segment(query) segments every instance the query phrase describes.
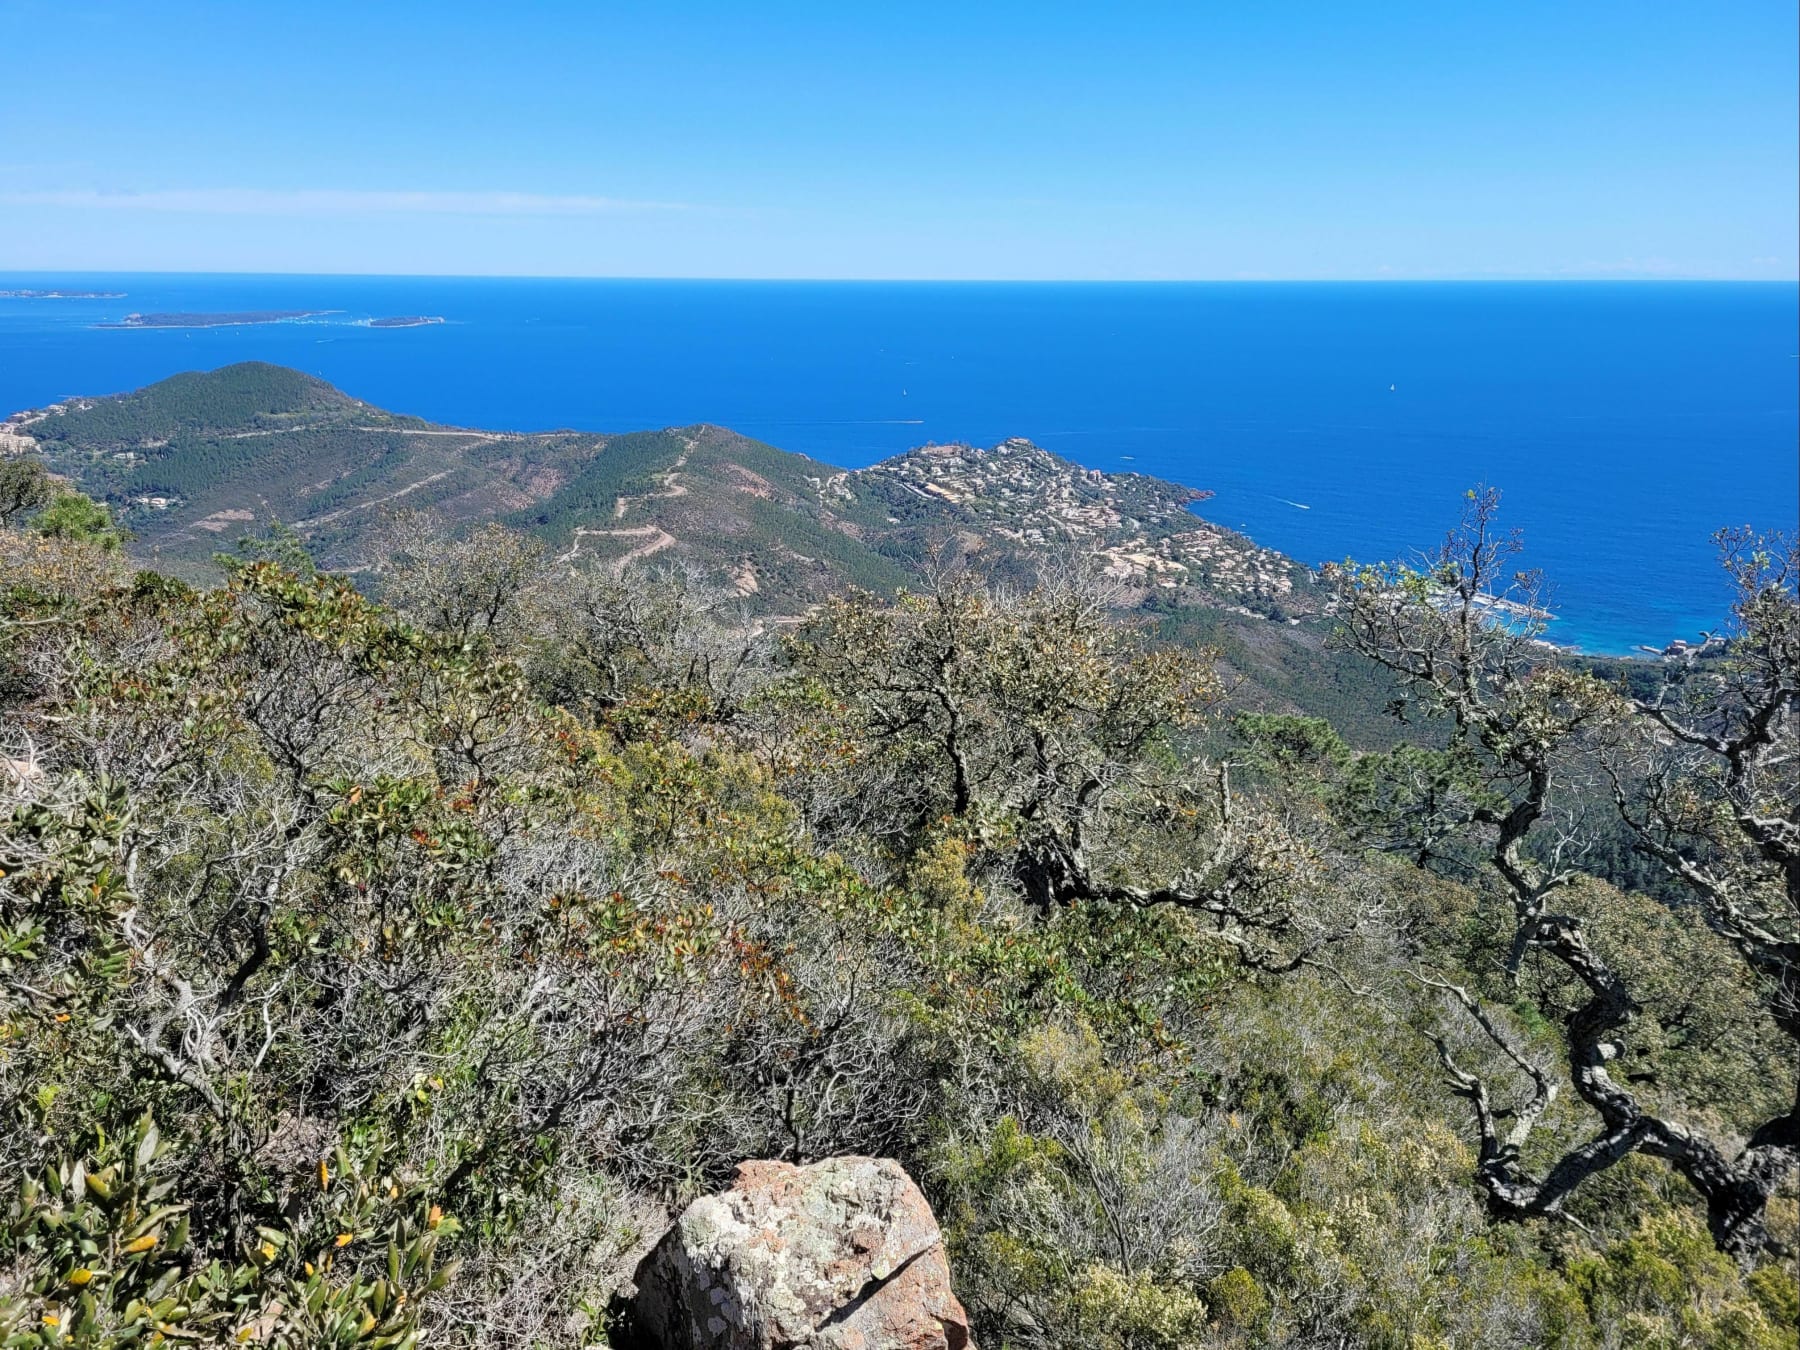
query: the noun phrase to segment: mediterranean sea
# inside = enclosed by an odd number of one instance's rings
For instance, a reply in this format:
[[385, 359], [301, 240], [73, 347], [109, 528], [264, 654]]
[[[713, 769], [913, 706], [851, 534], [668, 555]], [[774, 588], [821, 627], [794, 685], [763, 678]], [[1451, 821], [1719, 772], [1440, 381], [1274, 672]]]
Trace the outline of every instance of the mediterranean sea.
[[[1800, 288], [1788, 283], [981, 284], [638, 281], [0, 273], [0, 289], [121, 291], [120, 298], [0, 298], [0, 414], [73, 395], [122, 392], [179, 371], [256, 358], [307, 370], [380, 407], [483, 428], [625, 430], [709, 421], [850, 468], [932, 440], [990, 443], [1020, 435], [1092, 468], [1146, 472], [1216, 492], [1201, 513], [1306, 562], [1405, 556], [1441, 539], [1469, 486], [1487, 482], [1504, 490], [1504, 522], [1525, 531], [1526, 560], [1555, 584], [1552, 640], [1619, 653], [1722, 625], [1728, 595], [1708, 538], [1720, 526], [1795, 529], [1800, 490]], [[300, 321], [208, 328], [101, 328], [132, 313], [316, 311]], [[442, 317], [444, 323], [370, 328], [368, 320], [396, 316]]]

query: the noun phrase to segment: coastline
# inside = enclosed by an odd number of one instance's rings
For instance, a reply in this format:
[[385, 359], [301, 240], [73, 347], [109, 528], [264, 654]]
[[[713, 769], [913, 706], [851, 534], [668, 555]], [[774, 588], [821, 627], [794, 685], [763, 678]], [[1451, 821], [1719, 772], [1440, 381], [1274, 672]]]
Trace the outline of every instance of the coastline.
[[[1486, 480], [1505, 490], [1504, 523], [1524, 529], [1529, 561], [1554, 584], [1552, 640], [1617, 655], [1719, 626], [1730, 598], [1707, 539], [1720, 525], [1792, 526], [1796, 409], [1792, 285], [1576, 286], [942, 286], [11, 274], [0, 287], [129, 292], [138, 312], [348, 311], [331, 318], [120, 339], [86, 327], [122, 305], [20, 301], [0, 306], [0, 407], [40, 406], [72, 393], [132, 389], [177, 371], [256, 358], [307, 370], [380, 404], [460, 426], [632, 428], [714, 421], [780, 447], [853, 468], [930, 440], [993, 443], [1017, 433], [1090, 468], [1129, 468], [1218, 490], [1206, 518], [1304, 562], [1404, 557], [1441, 539], [1467, 487]], [[408, 337], [351, 327], [354, 317], [445, 316], [453, 322]]]

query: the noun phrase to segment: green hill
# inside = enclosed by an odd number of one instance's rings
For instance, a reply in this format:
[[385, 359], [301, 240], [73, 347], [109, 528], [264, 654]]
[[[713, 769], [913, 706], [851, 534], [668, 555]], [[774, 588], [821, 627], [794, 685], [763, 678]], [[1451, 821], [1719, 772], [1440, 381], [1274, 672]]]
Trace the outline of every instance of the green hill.
[[[569, 431], [530, 434], [451, 427], [381, 410], [301, 372], [259, 362], [174, 376], [129, 394], [71, 400], [0, 423], [12, 436], [29, 438], [51, 468], [106, 502], [137, 537], [132, 549], [143, 562], [199, 582], [217, 574], [211, 558], [276, 519], [292, 526], [326, 569], [358, 573], [379, 566], [379, 527], [394, 509], [423, 509], [457, 529], [493, 521], [537, 535], [559, 557], [618, 569], [634, 560], [687, 561], [730, 581], [753, 612], [797, 616], [826, 596], [858, 587], [884, 595], [917, 582], [932, 559], [978, 558], [988, 574], [1026, 582], [1047, 554], [1094, 554], [1119, 587], [1119, 604], [1157, 613], [1170, 635], [1200, 639], [1223, 653], [1258, 706], [1342, 712], [1345, 704], [1367, 711], [1368, 690], [1346, 696], [1321, 643], [1321, 600], [1308, 570], [1192, 513], [1207, 492], [1145, 476], [1094, 472], [1018, 439], [990, 448], [930, 445], [852, 472], [709, 425], [609, 434]], [[1386, 724], [1358, 716], [1375, 743]]]
[[184, 372], [129, 394], [105, 398], [79, 399], [52, 407], [31, 433], [45, 443], [71, 446], [133, 448], [155, 441], [213, 433], [278, 428], [329, 417], [350, 418], [358, 414], [386, 417], [324, 382], [293, 369], [257, 362], [245, 362], [210, 372]]
[[299, 371], [247, 362], [210, 372], [188, 372], [125, 395], [77, 399], [10, 418], [8, 431], [32, 440], [51, 468], [107, 502], [137, 537], [139, 554], [169, 570], [199, 576], [214, 553], [276, 518], [295, 527], [324, 566], [349, 571], [374, 564], [372, 534], [385, 514], [400, 507], [434, 510], [454, 526], [494, 520], [535, 533], [560, 552], [616, 563], [663, 553], [727, 572], [754, 606], [789, 614], [853, 585], [886, 592], [915, 578], [928, 555], [981, 555], [989, 570], [1026, 572], [1048, 548], [1104, 553], [1107, 569], [1138, 599], [1220, 603], [1264, 614], [1306, 613], [1304, 569], [1194, 516], [1187, 508], [1208, 494], [1139, 474], [1098, 474], [1019, 440], [991, 448], [930, 446], [851, 472], [708, 425], [608, 435], [571, 431], [527, 434], [448, 427], [375, 408]]

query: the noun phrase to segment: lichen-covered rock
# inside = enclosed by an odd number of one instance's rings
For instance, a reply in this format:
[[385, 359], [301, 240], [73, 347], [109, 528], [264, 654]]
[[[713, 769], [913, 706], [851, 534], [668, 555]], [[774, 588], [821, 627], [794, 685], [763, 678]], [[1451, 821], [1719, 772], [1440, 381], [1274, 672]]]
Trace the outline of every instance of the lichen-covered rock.
[[925, 1199], [898, 1163], [883, 1158], [841, 1157], [806, 1166], [764, 1161], [742, 1163], [732, 1188], [693, 1202], [638, 1268], [634, 1316], [645, 1343], [669, 1350], [967, 1350], [970, 1344], [965, 1311], [952, 1293], [939, 1227]]

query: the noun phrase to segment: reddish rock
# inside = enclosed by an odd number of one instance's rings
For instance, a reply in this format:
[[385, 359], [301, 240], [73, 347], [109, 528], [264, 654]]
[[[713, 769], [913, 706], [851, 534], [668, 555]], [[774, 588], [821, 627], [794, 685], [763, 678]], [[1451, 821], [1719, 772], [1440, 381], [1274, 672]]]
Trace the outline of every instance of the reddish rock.
[[665, 1350], [971, 1350], [966, 1314], [953, 1294], [939, 1227], [922, 1194], [896, 1161], [844, 1156], [804, 1167], [764, 1160], [743, 1163], [730, 1190], [694, 1201], [639, 1266], [634, 1311], [641, 1336]]

